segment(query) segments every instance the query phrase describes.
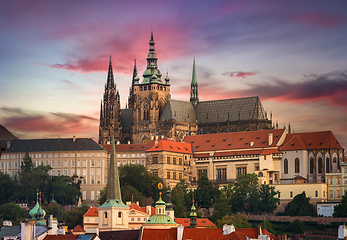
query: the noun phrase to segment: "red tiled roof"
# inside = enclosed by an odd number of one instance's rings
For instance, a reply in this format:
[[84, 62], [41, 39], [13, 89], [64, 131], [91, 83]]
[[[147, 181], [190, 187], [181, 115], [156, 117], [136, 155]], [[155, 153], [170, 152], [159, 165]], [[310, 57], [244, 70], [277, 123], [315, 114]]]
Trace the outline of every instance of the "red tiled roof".
[[306, 149], [343, 149], [331, 131], [323, 131], [321, 132], [313, 132], [299, 133], [295, 133], [287, 134], [287, 135], [283, 143], [280, 148], [281, 151], [297, 150]]
[[181, 142], [170, 141], [166, 140], [163, 140], [159, 142], [154, 146], [146, 151], [147, 152], [167, 151], [172, 152], [181, 153], [192, 154], [192, 152], [191, 145], [187, 143]]
[[[151, 216], [156, 214], [155, 209], [154, 207], [151, 207], [151, 213], [150, 214]], [[147, 212], [145, 211], [147, 211], [146, 207], [141, 207], [146, 214]]]
[[200, 158], [205, 157], [203, 158], [210, 157], [210, 154], [208, 153], [202, 153], [200, 154], [195, 154], [194, 157], [196, 158]]
[[84, 232], [84, 230], [82, 226], [80, 225], [75, 226], [72, 230], [72, 232]]
[[87, 212], [82, 216], [87, 217], [97, 217], [98, 215], [98, 211], [97, 207], [90, 207]]
[[[215, 227], [217, 226], [208, 219], [206, 218], [197, 218], [197, 227], [207, 227], [207, 226], [211, 227], [211, 226]], [[175, 218], [175, 222], [184, 226], [185, 227], [189, 227], [190, 225], [190, 219], [188, 218]]]
[[129, 205], [130, 209], [134, 209], [145, 213], [147, 212], [145, 211], [135, 203], [131, 203], [133, 204]]
[[266, 155], [275, 154], [282, 153], [276, 149], [265, 149], [259, 154], [262, 155]]
[[[122, 144], [116, 145], [116, 151], [119, 152], [136, 152], [145, 151], [155, 145], [155, 140], [152, 140], [145, 144]], [[104, 145], [102, 145], [106, 150], [111, 151], [111, 146], [110, 144], [106, 145], [108, 144]], [[159, 142], [163, 140], [167, 140], [167, 138], [165, 136], [163, 139], [159, 138], [158, 141]]]
[[225, 237], [221, 228], [185, 228], [183, 234], [183, 239], [200, 240], [204, 239], [213, 240], [219, 240]]
[[277, 240], [277, 237], [271, 233], [266, 230], [267, 229], [262, 229], [262, 230], [263, 235], [269, 235], [270, 236], [270, 240]]
[[248, 238], [241, 232], [233, 232], [223, 238], [220, 240], [245, 240]]
[[74, 240], [78, 239], [79, 235], [67, 234], [65, 235], [48, 235], [43, 239], [46, 240]]
[[257, 239], [258, 235], [258, 228], [239, 228], [235, 229], [236, 232], [240, 232], [247, 236], [249, 238], [253, 238]]
[[165, 229], [148, 229], [144, 228], [143, 231], [142, 236], [142, 240], [146, 240], [161, 239], [177, 239], [177, 228]]
[[[193, 147], [193, 152], [206, 151], [226, 150], [233, 149], [249, 149], [254, 148], [275, 147], [284, 132], [284, 129], [271, 129], [273, 130], [255, 131], [236, 132], [213, 134], [198, 135], [190, 136], [186, 136], [183, 141], [187, 143], [191, 143]], [[271, 132], [273, 135], [273, 142], [269, 147], [269, 135]]]

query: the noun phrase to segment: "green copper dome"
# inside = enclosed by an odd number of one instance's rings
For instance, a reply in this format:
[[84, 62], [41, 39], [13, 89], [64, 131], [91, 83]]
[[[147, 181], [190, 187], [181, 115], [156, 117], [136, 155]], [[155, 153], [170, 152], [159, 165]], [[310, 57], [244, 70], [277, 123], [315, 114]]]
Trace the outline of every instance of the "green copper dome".
[[173, 224], [177, 225], [173, 219], [169, 216], [164, 214], [158, 214], [151, 216], [147, 221], [147, 222], [143, 224]]
[[160, 194], [159, 200], [157, 201], [155, 206], [157, 207], [160, 206], [164, 205], [165, 207], [165, 203], [162, 199]]
[[191, 212], [189, 216], [191, 217], [196, 216], [197, 216], [196, 209], [193, 201], [193, 204], [191, 208]]
[[38, 199], [38, 195], [37, 194], [37, 199], [36, 204], [29, 212], [30, 217], [31, 215], [31, 220], [36, 220], [36, 216], [37, 212], [38, 211], [40, 207]]

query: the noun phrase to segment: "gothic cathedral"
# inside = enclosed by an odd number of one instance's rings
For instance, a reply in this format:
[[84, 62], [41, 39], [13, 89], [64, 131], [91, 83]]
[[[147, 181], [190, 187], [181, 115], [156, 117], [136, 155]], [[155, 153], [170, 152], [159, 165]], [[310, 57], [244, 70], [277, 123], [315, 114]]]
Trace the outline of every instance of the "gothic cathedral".
[[187, 135], [242, 131], [250, 131], [268, 129], [273, 128], [272, 123], [272, 113], [269, 120], [259, 98], [260, 97], [251, 97], [232, 99], [205, 101], [199, 101], [198, 94], [198, 85], [194, 58], [191, 85], [190, 101], [181, 101], [171, 99], [170, 90], [170, 79], [167, 72], [164, 80], [161, 72], [158, 68], [157, 60], [158, 60], [155, 50], [155, 44], [152, 31], [149, 43], [149, 52], [147, 56], [147, 66], [142, 76], [141, 83], [138, 75], [135, 61], [128, 101], [128, 106], [125, 110], [120, 108], [120, 97], [114, 81], [111, 58], [110, 59], [107, 80], [100, 111], [99, 144], [109, 144], [111, 140], [111, 129], [114, 125], [114, 137], [117, 142], [122, 143], [146, 143], [156, 137], [167, 137], [176, 140], [181, 140]]

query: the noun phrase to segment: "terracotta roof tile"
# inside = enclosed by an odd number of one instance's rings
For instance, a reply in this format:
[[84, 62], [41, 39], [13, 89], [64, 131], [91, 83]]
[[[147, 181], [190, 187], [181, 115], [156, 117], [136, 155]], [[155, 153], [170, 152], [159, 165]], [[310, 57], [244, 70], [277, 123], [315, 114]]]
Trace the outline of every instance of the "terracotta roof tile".
[[267, 229], [262, 229], [262, 230], [263, 235], [269, 235], [270, 236], [270, 240], [277, 240], [277, 237], [271, 233], [266, 230]]
[[[206, 226], [212, 227], [216, 227], [216, 225], [208, 219], [206, 218], [197, 218], [197, 227], [208, 227]], [[188, 218], [175, 218], [175, 222], [184, 226], [185, 227], [189, 227], [190, 225], [190, 219]]]
[[248, 150], [242, 151], [244, 150], [239, 151], [235, 151], [221, 152], [217, 152], [213, 155], [214, 157], [225, 156], [232, 156], [249, 155], [258, 155], [264, 150], [260, 150], [261, 149], [257, 150]]
[[192, 152], [191, 145], [187, 143], [181, 142], [170, 141], [166, 140], [163, 140], [159, 142], [154, 146], [146, 151], [147, 152], [167, 151], [172, 152], [181, 153], [192, 154]]
[[[143, 152], [152, 147], [155, 145], [155, 140], [152, 140], [145, 144], [122, 144], [116, 145], [116, 151], [119, 152], [139, 152], [143, 151]], [[111, 151], [111, 145], [109, 144], [105, 144], [107, 145], [102, 145], [106, 150]], [[163, 140], [168, 140], [165, 136], [163, 139], [159, 138], [158, 141], [159, 142]]]
[[279, 150], [275, 149], [264, 149], [260, 154], [260, 155], [264, 155], [277, 154], [281, 153]]
[[133, 204], [129, 205], [130, 209], [134, 209], [139, 211], [142, 212], [146, 213], [146, 211], [135, 203], [131, 203]]
[[79, 225], [75, 226], [72, 230], [72, 232], [84, 232], [84, 230], [82, 226], [83, 225]]
[[[151, 213], [150, 214], [151, 216], [156, 214], [155, 209], [154, 207], [151, 207]], [[147, 213], [147, 211], [146, 207], [140, 207], [144, 210], [143, 211]]]
[[331, 131], [323, 131], [321, 132], [315, 132], [295, 133], [287, 134], [287, 135], [283, 143], [280, 148], [281, 151], [297, 150], [306, 149], [343, 149], [339, 142], [338, 142], [336, 138]]
[[43, 239], [46, 240], [74, 240], [78, 239], [79, 235], [67, 234], [65, 235], [48, 235]]
[[87, 212], [82, 216], [87, 217], [97, 217], [98, 215], [98, 211], [97, 207], [90, 207]]
[[239, 228], [235, 229], [236, 232], [240, 232], [247, 236], [249, 238], [253, 238], [257, 239], [258, 235], [258, 228]]
[[241, 232], [233, 232], [229, 234], [220, 240], [247, 240], [248, 238]]
[[221, 228], [185, 228], [183, 234], [183, 239], [199, 240], [203, 239], [214, 240], [219, 240], [225, 237], [225, 234], [224, 236]]
[[146, 240], [161, 239], [177, 239], [177, 230], [176, 228], [166, 229], [146, 229], [146, 227], [143, 231], [142, 238], [142, 240]]
[[[187, 143], [191, 143], [193, 148], [193, 152], [196, 153], [206, 151], [229, 150], [238, 149], [249, 150], [255, 148], [275, 147], [280, 139], [284, 132], [284, 129], [271, 129], [273, 130], [255, 131], [236, 132], [213, 134], [198, 135], [190, 136], [186, 136], [183, 141]], [[272, 132], [273, 139], [272, 143], [269, 147], [269, 136]]]

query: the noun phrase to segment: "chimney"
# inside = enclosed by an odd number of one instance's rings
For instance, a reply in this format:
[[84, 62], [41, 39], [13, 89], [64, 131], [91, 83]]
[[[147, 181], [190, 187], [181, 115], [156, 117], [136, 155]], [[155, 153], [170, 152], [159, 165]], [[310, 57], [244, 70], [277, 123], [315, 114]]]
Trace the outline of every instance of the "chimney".
[[151, 207], [152, 206], [148, 205], [146, 207], [146, 213], [150, 215], [151, 215]]
[[31, 239], [32, 237], [32, 227], [30, 223], [25, 223], [23, 222], [21, 226], [21, 239]]
[[76, 136], [73, 136], [73, 142], [77, 141], [76, 140]]
[[271, 146], [273, 142], [273, 133], [269, 133], [268, 136], [268, 145]]
[[9, 141], [7, 141], [7, 148], [10, 148], [11, 144], [11, 142]]
[[182, 240], [183, 238], [184, 226], [180, 224], [177, 228], [177, 240]]
[[228, 235], [233, 232], [235, 232], [235, 228], [233, 224], [229, 225], [225, 224], [223, 226], [223, 235]]
[[128, 146], [130, 143], [130, 141], [128, 141]]
[[120, 143], [119, 139], [117, 142], [117, 145], [121, 144]]

